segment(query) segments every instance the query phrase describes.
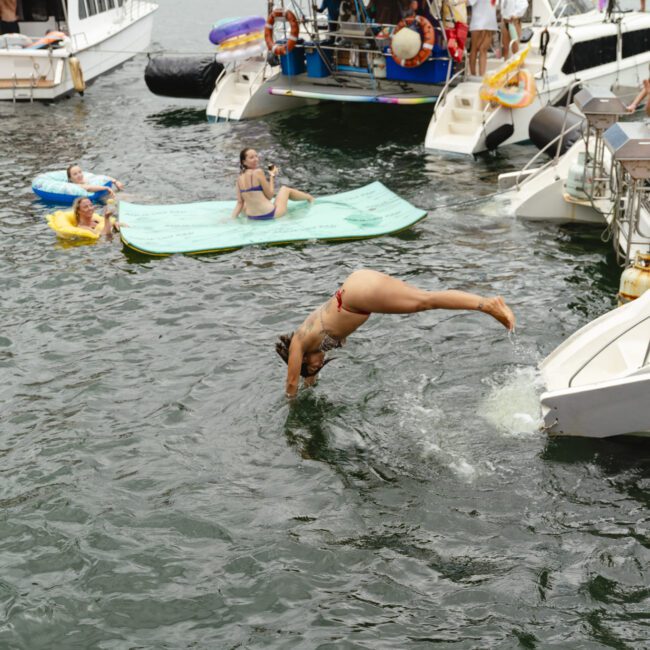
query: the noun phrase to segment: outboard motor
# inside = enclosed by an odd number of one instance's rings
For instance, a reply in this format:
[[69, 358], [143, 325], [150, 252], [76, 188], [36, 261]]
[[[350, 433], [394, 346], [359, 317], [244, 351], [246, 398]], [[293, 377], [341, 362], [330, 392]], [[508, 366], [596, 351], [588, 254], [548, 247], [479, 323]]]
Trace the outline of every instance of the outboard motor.
[[216, 81], [224, 66], [215, 60], [214, 55], [197, 57], [166, 57], [150, 58], [145, 70], [145, 82], [150, 91], [155, 94], [170, 97], [194, 99], [208, 99], [215, 87]]
[[[584, 118], [564, 108], [559, 108], [547, 105], [536, 113], [531, 120], [529, 126], [529, 138], [540, 151], [559, 135], [564, 128], [565, 133], [560, 142], [560, 155], [564, 154], [581, 136], [581, 125], [585, 122]], [[547, 150], [547, 154], [551, 157], [555, 156], [557, 149], [556, 144]]]

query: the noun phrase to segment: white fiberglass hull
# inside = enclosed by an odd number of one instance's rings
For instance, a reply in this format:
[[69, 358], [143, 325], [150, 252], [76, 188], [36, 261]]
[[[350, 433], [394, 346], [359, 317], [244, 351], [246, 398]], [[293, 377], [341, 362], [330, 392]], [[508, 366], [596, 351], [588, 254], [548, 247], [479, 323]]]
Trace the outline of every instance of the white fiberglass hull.
[[219, 79], [209, 100], [206, 113], [209, 122], [246, 120], [257, 118], [274, 113], [318, 103], [314, 100], [300, 97], [277, 96], [270, 93], [272, 86], [282, 78], [280, 68], [268, 66], [263, 59], [252, 59], [227, 69]]
[[542, 393], [541, 404], [545, 430], [551, 435], [574, 436], [601, 438], [622, 435], [633, 435], [650, 436], [650, 374], [640, 375], [588, 386]]
[[[605, 225], [605, 219], [600, 209], [601, 205], [587, 199], [577, 199], [567, 195], [566, 182], [571, 166], [578, 161], [579, 154], [585, 150], [585, 140], [579, 140], [554, 164], [539, 172], [531, 174], [507, 195], [516, 217], [527, 220], [560, 223], [585, 223]], [[516, 173], [510, 174], [516, 177]]]
[[545, 430], [552, 435], [603, 437], [622, 435], [650, 435], [650, 310], [650, 290], [641, 297], [590, 322], [567, 339], [542, 362], [540, 369], [548, 391], [540, 396]]
[[0, 50], [0, 100], [53, 100], [74, 92], [74, 85], [68, 60], [75, 56], [79, 61], [84, 78], [87, 84], [100, 75], [120, 65], [148, 47], [151, 40], [155, 8], [153, 4], [151, 10], [123, 27], [117, 26], [106, 31], [108, 35], [97, 42], [86, 44], [82, 35], [77, 35], [74, 39], [74, 45], [52, 50]]

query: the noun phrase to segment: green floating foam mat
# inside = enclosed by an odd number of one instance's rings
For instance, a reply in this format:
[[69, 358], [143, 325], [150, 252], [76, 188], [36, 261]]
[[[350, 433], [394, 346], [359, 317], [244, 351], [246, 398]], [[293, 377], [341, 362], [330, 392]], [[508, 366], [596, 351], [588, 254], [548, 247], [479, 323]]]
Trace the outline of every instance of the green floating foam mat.
[[123, 244], [137, 251], [152, 255], [166, 255], [176, 253], [199, 253], [225, 251], [251, 245], [288, 243], [312, 240], [345, 240], [375, 237], [403, 230], [424, 217], [426, 212], [415, 207], [392, 192], [378, 181], [355, 190], [318, 198], [311, 204], [304, 202], [290, 203], [288, 213], [281, 218], [264, 221], [250, 220], [242, 216], [232, 220], [230, 215], [235, 205], [234, 201], [202, 202], [159, 206], [120, 202], [120, 220], [129, 225], [120, 231]]

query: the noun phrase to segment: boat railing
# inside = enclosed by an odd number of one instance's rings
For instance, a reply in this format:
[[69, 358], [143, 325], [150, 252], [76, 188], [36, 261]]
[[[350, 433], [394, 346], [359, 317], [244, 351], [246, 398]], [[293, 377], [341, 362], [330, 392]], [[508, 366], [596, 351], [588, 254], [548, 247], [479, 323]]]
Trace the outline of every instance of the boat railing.
[[[535, 154], [520, 171], [516, 178], [515, 187], [518, 191], [521, 185], [529, 182], [550, 167], [557, 165], [560, 157], [561, 143], [564, 137], [576, 129], [582, 127], [582, 123], [578, 123], [565, 128], [554, 138]], [[544, 154], [551, 150], [555, 146], [556, 152], [553, 158], [549, 159], [545, 164], [526, 174], [533, 164]]]
[[[266, 73], [269, 66], [268, 62], [265, 62], [265, 64], [258, 68], [252, 80], [249, 79], [248, 87], [249, 97], [252, 97], [258, 86], [260, 82], [260, 77], [262, 82], [264, 81], [264, 76]], [[226, 72], [225, 66], [220, 74], [216, 84], [217, 87], [221, 78]]]
[[[574, 81], [569, 86], [567, 90], [567, 97], [565, 107], [565, 113], [560, 133], [535, 154], [520, 171], [516, 178], [515, 185], [516, 190], [520, 190], [520, 184], [529, 182], [551, 166], [556, 166], [562, 154], [562, 144], [564, 137], [573, 131], [578, 128], [582, 128], [582, 122], [567, 127], [567, 121], [569, 110], [574, 88], [582, 83], [579, 81]], [[555, 155], [541, 167], [527, 174], [526, 171], [540, 158], [542, 154], [547, 154], [555, 146]]]
[[464, 69], [460, 69], [454, 74], [448, 78], [445, 84], [434, 105], [433, 114], [434, 119], [437, 114], [438, 107], [444, 106], [446, 100], [446, 96], [449, 90], [464, 73]]
[[[289, 5], [298, 18], [309, 40], [309, 45], [315, 48], [324, 64], [333, 77], [344, 75], [370, 77], [373, 83], [383, 80], [384, 75], [378, 75], [375, 68], [376, 58], [384, 58], [388, 56], [387, 52], [392, 34], [397, 25], [390, 23], [377, 23], [371, 20], [364, 9], [357, 8], [357, 21], [327, 20], [328, 30], [321, 29], [314, 7], [310, 11], [305, 11], [297, 0], [282, 1], [281, 6]], [[426, 0], [429, 8], [437, 23], [434, 27], [436, 34], [436, 41], [442, 43], [441, 47], [446, 49], [446, 38], [435, 0]], [[446, 52], [444, 56], [432, 56], [434, 60], [452, 61]], [[423, 80], [418, 83], [441, 83]], [[356, 1], [355, 5], [364, 5]], [[330, 26], [337, 26], [333, 31]]]

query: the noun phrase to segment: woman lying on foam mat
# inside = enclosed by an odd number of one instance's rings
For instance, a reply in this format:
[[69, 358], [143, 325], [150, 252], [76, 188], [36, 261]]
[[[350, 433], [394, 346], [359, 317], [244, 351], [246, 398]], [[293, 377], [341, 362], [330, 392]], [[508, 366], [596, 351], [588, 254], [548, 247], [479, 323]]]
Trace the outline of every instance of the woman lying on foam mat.
[[274, 180], [278, 172], [274, 164], [269, 168], [269, 181], [263, 170], [259, 168], [259, 156], [253, 148], [246, 148], [240, 152], [240, 174], [236, 182], [237, 196], [237, 203], [231, 216], [236, 219], [243, 210], [249, 219], [260, 220], [265, 220], [283, 216], [286, 212], [288, 201], [307, 201], [311, 202], [315, 199], [309, 194], [286, 186], [280, 188], [273, 204], [272, 200], [275, 193]]
[[300, 375], [305, 378], [305, 385], [313, 385], [317, 374], [326, 363], [325, 353], [332, 349], [342, 347], [347, 337], [364, 323], [372, 313], [406, 314], [435, 309], [482, 311], [499, 321], [511, 332], [515, 327], [515, 316], [501, 296], [486, 298], [478, 295], [456, 290], [447, 290], [434, 292], [422, 290], [385, 274], [370, 270], [360, 270], [352, 273], [329, 300], [309, 315], [294, 333], [280, 337], [275, 349], [288, 366], [286, 385], [286, 397], [294, 397], [298, 391]]

